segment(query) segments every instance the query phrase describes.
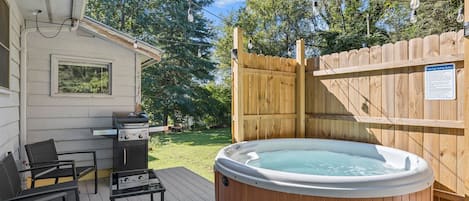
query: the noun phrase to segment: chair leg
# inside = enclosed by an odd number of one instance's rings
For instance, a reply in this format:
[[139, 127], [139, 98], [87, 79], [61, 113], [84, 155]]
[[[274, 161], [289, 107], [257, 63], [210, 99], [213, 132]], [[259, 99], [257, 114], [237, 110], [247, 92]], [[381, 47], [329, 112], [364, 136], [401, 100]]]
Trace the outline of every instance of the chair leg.
[[35, 180], [33, 179], [31, 179], [31, 188], [34, 188], [35, 186]]
[[77, 188], [75, 191], [76, 201], [80, 201], [79, 194], [79, 192]]
[[95, 194], [99, 193], [98, 192], [98, 173], [97, 169], [95, 169], [95, 174], [94, 175], [95, 179], [94, 177], [95, 183]]
[[59, 178], [57, 176], [55, 179], [55, 184], [58, 184]]

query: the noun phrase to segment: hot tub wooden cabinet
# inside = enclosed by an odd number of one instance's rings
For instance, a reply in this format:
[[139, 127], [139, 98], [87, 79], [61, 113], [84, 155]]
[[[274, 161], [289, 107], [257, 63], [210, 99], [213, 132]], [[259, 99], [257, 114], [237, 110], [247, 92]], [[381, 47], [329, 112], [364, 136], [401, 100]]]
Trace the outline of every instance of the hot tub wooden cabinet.
[[242, 183], [230, 178], [226, 177], [219, 172], [215, 172], [215, 179], [216, 201], [336, 201], [391, 201], [395, 200], [404, 201], [429, 201], [433, 200], [432, 187], [427, 188], [421, 191], [408, 194], [390, 197], [364, 198], [342, 198], [320, 197], [287, 193], [269, 190]]

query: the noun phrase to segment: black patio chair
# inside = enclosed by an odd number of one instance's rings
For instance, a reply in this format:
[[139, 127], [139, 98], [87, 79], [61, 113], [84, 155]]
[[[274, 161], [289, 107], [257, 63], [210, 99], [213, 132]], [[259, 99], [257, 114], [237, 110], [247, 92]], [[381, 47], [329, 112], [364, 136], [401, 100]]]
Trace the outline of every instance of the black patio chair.
[[[15, 201], [19, 200], [24, 201], [45, 201], [60, 200], [64, 201], [69, 200], [69, 195], [75, 196], [74, 200], [79, 201], [78, 192], [78, 186], [76, 178], [72, 181], [41, 187], [22, 190], [21, 183], [20, 174], [32, 171], [37, 169], [35, 168], [27, 169], [18, 171], [15, 161], [12, 154], [8, 154], [4, 159], [0, 161], [0, 178], [2, 178], [0, 184], [0, 201]], [[73, 170], [75, 166], [73, 161], [62, 161], [58, 163], [53, 165], [46, 165], [39, 168], [54, 168], [57, 166], [71, 166]]]
[[[96, 151], [87, 151], [71, 152], [57, 153], [53, 138], [48, 140], [39, 142], [25, 145], [27, 155], [31, 167], [35, 167], [38, 165], [51, 164], [55, 164], [59, 159], [59, 155], [85, 154], [92, 154], [93, 160], [93, 166], [84, 166], [76, 167], [76, 176], [79, 178], [93, 171], [94, 171], [95, 195], [98, 191], [98, 181], [97, 168]], [[45, 169], [37, 169], [34, 171], [32, 173], [33, 178], [31, 182], [31, 187], [34, 187], [36, 180], [43, 179], [48, 179], [55, 178], [55, 183], [58, 183], [59, 178], [64, 177], [69, 177], [73, 175], [71, 168], [57, 168], [50, 170], [50, 169], [44, 172]]]

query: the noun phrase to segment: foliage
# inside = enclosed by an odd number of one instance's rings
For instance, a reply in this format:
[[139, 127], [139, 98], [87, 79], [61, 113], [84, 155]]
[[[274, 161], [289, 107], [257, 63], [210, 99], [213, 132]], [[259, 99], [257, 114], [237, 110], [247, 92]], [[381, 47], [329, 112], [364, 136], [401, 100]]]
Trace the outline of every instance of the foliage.
[[387, 12], [383, 14], [382, 21], [383, 27], [387, 27], [389, 33], [390, 41], [395, 42], [401, 40], [407, 40], [412, 38], [428, 36], [429, 35], [452, 31], [457, 31], [463, 28], [461, 23], [456, 22], [456, 18], [458, 14], [458, 11], [461, 6], [462, 1], [457, 0], [439, 1], [421, 1], [420, 6], [417, 10], [417, 21], [415, 24], [409, 23], [410, 9], [407, 4], [404, 6], [394, 1], [388, 0], [387, 3], [389, 8]]
[[[366, 46], [380, 45], [386, 43], [450, 31], [456, 31], [463, 27], [455, 20], [462, 1], [457, 0], [441, 1], [421, 1], [418, 10], [418, 20], [416, 24], [409, 23], [410, 10], [408, 1], [378, 0], [319, 0], [319, 16], [314, 16], [312, 12], [312, 1], [297, 0], [293, 1], [275, 1], [249, 0], [246, 6], [226, 16], [224, 25], [221, 31], [221, 36], [217, 44], [216, 56], [224, 67], [230, 66], [230, 58], [229, 51], [232, 46], [232, 37], [233, 27], [242, 27], [245, 31], [245, 41], [252, 38], [254, 45], [253, 52], [276, 56], [287, 56], [288, 48], [293, 49], [294, 41], [300, 39], [305, 39], [307, 47], [307, 56], [337, 52], [360, 48]], [[367, 34], [367, 22], [369, 22], [369, 34]]]
[[210, 60], [212, 46], [210, 42], [214, 37], [214, 32], [211, 28], [210, 22], [202, 15], [202, 8], [211, 4], [214, 0], [193, 0], [192, 8], [194, 15], [194, 22], [188, 22], [187, 18], [189, 5], [188, 1], [158, 0], [122, 0], [116, 1], [90, 0], [87, 14], [94, 18], [120, 30], [131, 33], [138, 38], [147, 41], [163, 50], [164, 54], [161, 61], [142, 70], [142, 100], [144, 108], [153, 120], [159, 124], [167, 125], [169, 117], [178, 122], [185, 116], [190, 116], [201, 120], [210, 109], [208, 103], [204, 99], [211, 96], [204, 85], [213, 78], [211, 73], [215, 68], [215, 63]]
[[63, 64], [59, 65], [58, 78], [59, 78], [58, 82], [59, 92], [62, 93], [90, 93], [109, 94], [110, 90], [109, 81], [109, 72], [107, 68], [90, 67], [84, 66], [70, 65], [66, 65]]

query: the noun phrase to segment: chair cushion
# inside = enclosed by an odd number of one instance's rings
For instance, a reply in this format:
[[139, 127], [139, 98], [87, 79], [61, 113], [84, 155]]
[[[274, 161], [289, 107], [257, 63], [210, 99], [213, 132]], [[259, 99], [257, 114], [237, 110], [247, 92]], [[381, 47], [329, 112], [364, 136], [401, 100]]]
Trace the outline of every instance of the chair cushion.
[[[69, 177], [73, 175], [73, 171], [72, 168], [59, 168], [61, 169], [56, 169], [49, 172], [36, 178], [37, 179], [44, 179], [62, 177]], [[95, 169], [94, 166], [85, 166], [81, 167], [76, 167], [77, 176], [78, 178], [83, 176], [87, 174]]]
[[52, 185], [38, 187], [25, 190], [20, 193], [20, 196], [25, 195], [29, 195], [39, 193], [54, 192], [58, 192], [73, 191], [77, 189], [78, 189], [78, 184], [76, 180], [73, 181], [65, 182]]

